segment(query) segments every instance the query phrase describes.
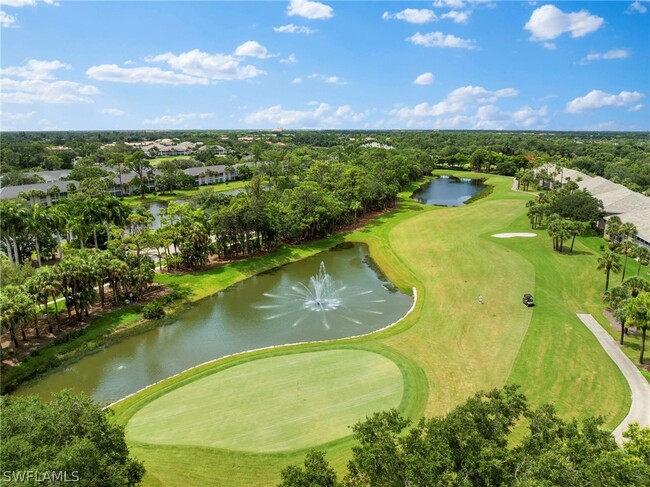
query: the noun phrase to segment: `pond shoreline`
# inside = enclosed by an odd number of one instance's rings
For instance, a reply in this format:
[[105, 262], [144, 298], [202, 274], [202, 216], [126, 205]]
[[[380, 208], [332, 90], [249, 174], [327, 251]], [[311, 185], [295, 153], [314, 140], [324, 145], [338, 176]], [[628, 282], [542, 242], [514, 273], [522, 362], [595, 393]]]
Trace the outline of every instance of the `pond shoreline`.
[[401, 317], [395, 321], [377, 330], [358, 335], [340, 338], [324, 340], [307, 341], [274, 345], [266, 347], [245, 350], [220, 357], [195, 365], [189, 368], [148, 385], [113, 402], [105, 406], [104, 409], [109, 409], [125, 400], [153, 387], [167, 381], [183, 375], [189, 374], [194, 370], [220, 361], [229, 359], [247, 354], [256, 353], [290, 347], [305, 345], [312, 345], [328, 343], [333, 343], [365, 337], [382, 332], [393, 327], [408, 317], [415, 308], [417, 301], [417, 287], [412, 288], [413, 303], [407, 312]]

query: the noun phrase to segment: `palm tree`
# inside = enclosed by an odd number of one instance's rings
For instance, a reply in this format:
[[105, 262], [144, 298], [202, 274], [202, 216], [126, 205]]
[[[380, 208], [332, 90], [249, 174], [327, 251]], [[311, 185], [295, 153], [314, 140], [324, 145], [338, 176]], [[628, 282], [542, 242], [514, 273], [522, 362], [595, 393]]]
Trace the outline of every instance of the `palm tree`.
[[622, 346], [624, 342], [625, 326], [626, 315], [625, 312], [625, 303], [630, 297], [630, 292], [628, 288], [624, 286], [616, 286], [604, 293], [604, 298], [610, 309], [614, 314], [621, 327], [621, 335], [620, 342]]
[[47, 212], [46, 208], [37, 203], [36, 202], [32, 208], [31, 217], [29, 223], [29, 229], [31, 234], [34, 239], [36, 252], [37, 254], [38, 267], [42, 267], [42, 261], [40, 247], [38, 239], [39, 233], [44, 230], [49, 231], [52, 225], [49, 216], [49, 212]]
[[623, 282], [622, 287], [626, 289], [632, 297], [636, 297], [642, 292], [650, 292], [650, 282], [638, 276], [634, 276]]
[[606, 272], [606, 282], [605, 291], [607, 291], [609, 286], [610, 273], [611, 271], [618, 272], [621, 268], [620, 257], [615, 253], [610, 251], [606, 251], [598, 260], [598, 265], [597, 269]]
[[638, 265], [637, 270], [637, 276], [639, 276], [642, 265], [648, 265], [650, 258], [650, 251], [648, 248], [638, 244], [635, 257], [637, 261]]
[[611, 245], [615, 245], [620, 237], [620, 228], [622, 224], [621, 218], [615, 215], [610, 217], [607, 221], [606, 225], [605, 234], [609, 237]]
[[646, 336], [648, 328], [650, 328], [650, 293], [646, 292], [642, 292], [636, 297], [629, 300], [625, 306], [627, 323], [634, 326], [642, 331], [642, 336], [639, 362], [643, 364], [644, 360], [644, 356]]
[[23, 233], [27, 226], [29, 219], [29, 208], [24, 202], [12, 201], [2, 201], [0, 204], [0, 221], [2, 226], [2, 230], [7, 248], [8, 254], [13, 250], [13, 260], [11, 255], [8, 256], [14, 264], [19, 264], [21, 259], [18, 250], [17, 241], [19, 236]]
[[574, 221], [568, 221], [567, 228], [568, 234], [572, 239], [570, 249], [570, 253], [572, 253], [576, 237], [580, 235], [584, 228], [584, 224], [580, 222]]
[[620, 227], [620, 232], [624, 240], [625, 239], [631, 239], [636, 233], [637, 235], [637, 229], [635, 225], [631, 223], [627, 222], [623, 223]]
[[65, 210], [65, 206], [60, 204], [49, 207], [47, 210], [49, 214], [49, 219], [51, 227], [55, 234], [56, 234], [58, 250], [58, 258], [63, 259], [62, 235], [66, 230], [67, 220], [68, 216]]
[[629, 240], [625, 240], [619, 247], [619, 251], [624, 257], [624, 263], [622, 273], [622, 277], [621, 282], [623, 282], [625, 278], [628, 257], [636, 255], [636, 249], [637, 245], [633, 242]]
[[56, 312], [56, 317], [57, 323], [59, 323], [58, 308], [56, 302], [56, 296], [60, 291], [60, 286], [57, 282], [57, 277], [50, 266], [39, 269], [37, 273], [28, 280], [26, 284], [26, 288], [30, 294], [34, 297], [37, 302], [41, 302], [45, 309], [49, 333], [53, 333], [48, 304], [50, 296], [54, 300]]
[[16, 336], [17, 314], [17, 302], [13, 299], [19, 288], [13, 285], [7, 285], [0, 290], [0, 323], [3, 328], [9, 331], [12, 350], [15, 352], [19, 344]]
[[124, 225], [130, 212], [130, 208], [121, 202], [118, 198], [112, 197], [108, 197], [105, 201], [105, 211], [104, 215], [107, 232], [107, 241], [110, 241], [111, 237], [110, 230], [112, 224], [122, 227]]
[[619, 323], [621, 327], [620, 344], [624, 346], [624, 339], [627, 321], [627, 310], [626, 308], [628, 300], [624, 300], [618, 308], [614, 311], [614, 315]]

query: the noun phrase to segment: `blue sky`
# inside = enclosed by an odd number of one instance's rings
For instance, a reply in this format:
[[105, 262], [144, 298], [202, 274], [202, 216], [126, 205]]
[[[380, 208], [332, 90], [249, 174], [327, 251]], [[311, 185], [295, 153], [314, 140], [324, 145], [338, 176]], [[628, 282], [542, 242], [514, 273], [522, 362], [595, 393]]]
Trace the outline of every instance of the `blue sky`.
[[432, 2], [360, 2], [295, 0], [258, 2], [127, 2], [0, 0], [2, 130], [33, 130], [303, 128], [382, 129], [650, 130], [650, 4], [646, 1], [604, 2], [495, 2], [483, 0], [436, 0]]

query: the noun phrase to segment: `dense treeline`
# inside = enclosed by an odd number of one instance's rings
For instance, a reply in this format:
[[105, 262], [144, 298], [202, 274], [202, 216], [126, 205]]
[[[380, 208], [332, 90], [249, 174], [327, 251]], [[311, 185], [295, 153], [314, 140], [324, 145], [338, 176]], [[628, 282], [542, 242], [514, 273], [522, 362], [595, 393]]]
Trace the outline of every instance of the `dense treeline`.
[[0, 452], [3, 470], [3, 485], [17, 486], [32, 485], [63, 485], [70, 484], [87, 487], [129, 487], [139, 485], [145, 473], [144, 465], [131, 457], [126, 443], [123, 428], [109, 422], [109, 413], [84, 395], [77, 395], [65, 391], [55, 395], [50, 402], [43, 402], [35, 396], [1, 396], [0, 407], [2, 412]]
[[[228, 259], [274, 250], [282, 243], [297, 243], [326, 236], [343, 226], [352, 224], [364, 214], [394, 206], [398, 192], [411, 182], [431, 172], [434, 161], [421, 150], [399, 151], [369, 150], [359, 154], [344, 154], [336, 161], [315, 160], [308, 154], [295, 153], [254, 167], [254, 176], [246, 190], [234, 196], [208, 190], [200, 192], [188, 203], [171, 202], [161, 213], [161, 227], [152, 228], [153, 215], [144, 207], [132, 208], [119, 199], [106, 193], [101, 178], [85, 178], [77, 191], [53, 206], [30, 205], [23, 199], [0, 202], [0, 248], [7, 257], [2, 266], [4, 277], [0, 295], [0, 321], [10, 344], [13, 353], [27, 338], [26, 330], [31, 328], [38, 338], [45, 322], [50, 333], [61, 326], [57, 298], [61, 297], [70, 321], [79, 321], [88, 316], [92, 305], [121, 304], [126, 301], [138, 300], [153, 281], [155, 259], [160, 270], [204, 269], [211, 258]], [[27, 271], [31, 262], [39, 268], [34, 272]], [[38, 308], [45, 310], [45, 316], [38, 320]], [[52, 314], [47, 303], [55, 305]], [[142, 156], [133, 158], [143, 163]], [[45, 266], [47, 260], [55, 263]]]
[[[642, 429], [634, 423], [624, 435], [627, 441], [623, 449], [619, 449], [611, 434], [601, 429], [602, 421], [594, 418], [565, 421], [558, 416], [553, 406], [547, 404], [533, 410], [529, 407], [524, 396], [511, 385], [501, 389], [477, 394], [442, 417], [421, 420], [413, 426], [395, 410], [377, 413], [352, 427], [356, 442], [345, 477], [340, 481], [321, 451], [312, 451], [306, 457], [304, 467], [290, 466], [283, 470], [280, 487], [305, 487], [446, 486], [453, 487], [492, 486], [551, 486], [638, 487], [650, 485], [650, 429]], [[509, 437], [514, 426], [525, 420], [527, 432], [514, 446]]]
[[[408, 131], [374, 132], [306, 131], [295, 132], [188, 131], [146, 133], [135, 132], [71, 132], [5, 133], [0, 154], [0, 168], [3, 174], [12, 174], [20, 170], [70, 168], [77, 158], [95, 163], [120, 162], [113, 154], [133, 150], [121, 142], [137, 141], [161, 137], [168, 137], [226, 147], [238, 160], [249, 155], [256, 161], [271, 161], [297, 149], [314, 149], [333, 157], [336, 153], [358, 149], [361, 145], [374, 141], [401, 149], [414, 148], [423, 150], [439, 164], [458, 167], [489, 168], [503, 175], [514, 175], [517, 170], [533, 164], [542, 164], [549, 161], [559, 161], [566, 167], [572, 167], [592, 175], [599, 175], [642, 192], [650, 189], [650, 141], [645, 133], [577, 133], [547, 132], [531, 133]], [[117, 143], [110, 148], [101, 148], [108, 143]], [[18, 176], [13, 175], [7, 180], [17, 180]]]

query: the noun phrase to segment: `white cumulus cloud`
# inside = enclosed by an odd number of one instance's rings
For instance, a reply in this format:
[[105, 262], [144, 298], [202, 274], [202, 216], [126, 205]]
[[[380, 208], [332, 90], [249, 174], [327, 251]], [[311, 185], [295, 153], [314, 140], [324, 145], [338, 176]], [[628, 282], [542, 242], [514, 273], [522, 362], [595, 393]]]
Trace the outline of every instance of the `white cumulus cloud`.
[[31, 111], [32, 112], [14, 113], [8, 112], [3, 110], [0, 114], [3, 121], [13, 122], [18, 121], [24, 121], [29, 119], [37, 112]]
[[441, 32], [434, 32], [423, 34], [417, 31], [417, 33], [406, 39], [416, 45], [427, 47], [457, 48], [472, 49], [476, 49], [476, 41], [459, 38], [451, 34], [444, 34]]
[[7, 67], [0, 70], [2, 78], [0, 82], [2, 103], [29, 104], [39, 102], [56, 104], [93, 103], [91, 96], [98, 94], [99, 90], [94, 86], [71, 81], [60, 80], [56, 78], [54, 72], [61, 69], [69, 69], [70, 66], [57, 60], [51, 61], [37, 60], [33, 59], [27, 61], [24, 65]]
[[317, 73], [314, 73], [308, 76], [309, 79], [316, 79], [329, 84], [346, 85], [347, 81], [342, 78], [338, 76], [330, 75], [325, 75]]
[[284, 126], [317, 126], [320, 118], [332, 108], [326, 103], [321, 103], [313, 110], [288, 110], [283, 108], [280, 104], [269, 107], [247, 115], [244, 120], [247, 124], [258, 125], [269, 123]]
[[280, 59], [280, 63], [290, 64], [297, 63], [298, 61], [297, 57], [292, 53], [286, 58]]
[[626, 12], [630, 14], [638, 13], [643, 14], [647, 12], [647, 7], [640, 1], [634, 1], [633, 3], [629, 5], [627, 10]]
[[584, 57], [578, 64], [584, 64], [588, 63], [592, 61], [601, 60], [605, 60], [622, 59], [630, 57], [630, 52], [624, 49], [613, 49], [603, 53], [591, 53]]
[[235, 55], [239, 56], [248, 57], [255, 57], [261, 59], [265, 59], [271, 57], [268, 53], [267, 49], [256, 41], [247, 41], [242, 44], [235, 49]]
[[402, 20], [409, 23], [418, 24], [423, 24], [436, 21], [438, 20], [436, 14], [431, 9], [416, 9], [408, 8], [393, 14], [385, 11], [382, 17], [384, 20], [395, 19]]
[[256, 77], [266, 73], [252, 65], [242, 65], [241, 60], [231, 55], [218, 53], [216, 54], [210, 54], [196, 49], [190, 51], [176, 55], [172, 53], [167, 53], [151, 57], [144, 59], [150, 62], [165, 62], [172, 68], [177, 70], [187, 75], [205, 78], [212, 80], [241, 80]]
[[316, 32], [316, 30], [310, 28], [305, 26], [298, 26], [292, 23], [281, 26], [272, 28], [275, 32], [286, 33], [304, 34], [307, 35], [312, 34]]
[[598, 90], [593, 90], [583, 97], [578, 97], [571, 101], [566, 106], [566, 112], [573, 114], [577, 114], [587, 111], [609, 106], [618, 107], [630, 105], [638, 102], [644, 98], [643, 94], [637, 91], [632, 92], [626, 91], [621, 91], [618, 95], [612, 94]]
[[[115, 64], [108, 64], [93, 66], [87, 70], [87, 75], [91, 78], [103, 81], [127, 83], [162, 84], [180, 85], [185, 84], [198, 84], [205, 85], [215, 81], [243, 80], [256, 77], [266, 73], [251, 64], [243, 64], [241, 57], [228, 54], [217, 53], [211, 54], [195, 49], [178, 55], [170, 52], [153, 56], [146, 57], [145, 60], [150, 63], [166, 63], [170, 69], [165, 70], [158, 67], [121, 67]], [[254, 41], [248, 41], [237, 48], [242, 56], [268, 56], [265, 48]]]
[[531, 40], [536, 41], [544, 41], [554, 39], [565, 33], [570, 33], [571, 37], [575, 38], [582, 37], [597, 30], [604, 24], [604, 18], [591, 14], [585, 10], [569, 13], [565, 13], [558, 8], [552, 5], [545, 5], [534, 10], [530, 18], [523, 28], [531, 32]]
[[332, 7], [319, 2], [307, 0], [290, 0], [289, 6], [287, 7], [288, 15], [291, 16], [300, 16], [309, 19], [328, 19], [334, 16]]
[[468, 85], [468, 86], [458, 88], [449, 93], [444, 99], [434, 104], [426, 102], [421, 103], [412, 107], [405, 107], [393, 109], [390, 113], [400, 119], [404, 120], [412, 118], [433, 117], [445, 116], [462, 113], [481, 104], [493, 103], [502, 98], [515, 96], [519, 93], [516, 89], [508, 88], [492, 91], [485, 89], [484, 87]]
[[30, 59], [22, 66], [17, 66], [0, 69], [0, 73], [4, 76], [14, 76], [26, 79], [50, 80], [55, 79], [54, 72], [61, 69], [70, 69], [70, 65], [61, 62], [57, 60], [49, 61]]
[[434, 82], [435, 78], [433, 74], [429, 72], [425, 72], [416, 77], [415, 81], [414, 79], [414, 84], [419, 85], [428, 85]]
[[113, 116], [122, 116], [126, 113], [122, 110], [114, 108], [108, 108], [100, 110], [101, 113]]
[[0, 0], [0, 5], [5, 6], [14, 7], [35, 6], [36, 4], [36, 0]]
[[290, 82], [293, 84], [298, 84], [302, 83], [303, 79], [299, 77], [295, 78]]
[[469, 19], [470, 11], [461, 11], [453, 10], [447, 13], [446, 13], [441, 16], [444, 19], [450, 19], [457, 23], [467, 23]]
[[16, 18], [13, 16], [8, 14], [3, 11], [0, 11], [0, 26], [3, 27], [10, 27], [15, 25], [16, 23]]
[[322, 128], [337, 127], [346, 122], [360, 122], [368, 116], [369, 111], [359, 112], [355, 112], [349, 104], [342, 105], [334, 110], [329, 104], [320, 102], [311, 102], [307, 104], [314, 107], [312, 110], [291, 110], [285, 109], [279, 104], [248, 114], [243, 120], [248, 124], [257, 126], [272, 125], [279, 125], [287, 127], [307, 128], [314, 127]]
[[464, 0], [435, 0], [434, 3], [434, 7], [441, 8], [447, 7], [448, 8], [462, 8], [465, 4]]
[[214, 117], [214, 113], [180, 113], [182, 114], [166, 115], [150, 119], [146, 119], [143, 123], [146, 125], [155, 125], [167, 127], [183, 127], [187, 126], [189, 121], [205, 120]]
[[101, 81], [124, 83], [163, 84], [179, 85], [186, 84], [200, 84], [205, 85], [209, 83], [209, 79], [202, 77], [190, 76], [172, 71], [166, 71], [156, 67], [146, 67], [124, 68], [114, 64], [106, 64], [90, 67], [86, 73], [89, 78]]

